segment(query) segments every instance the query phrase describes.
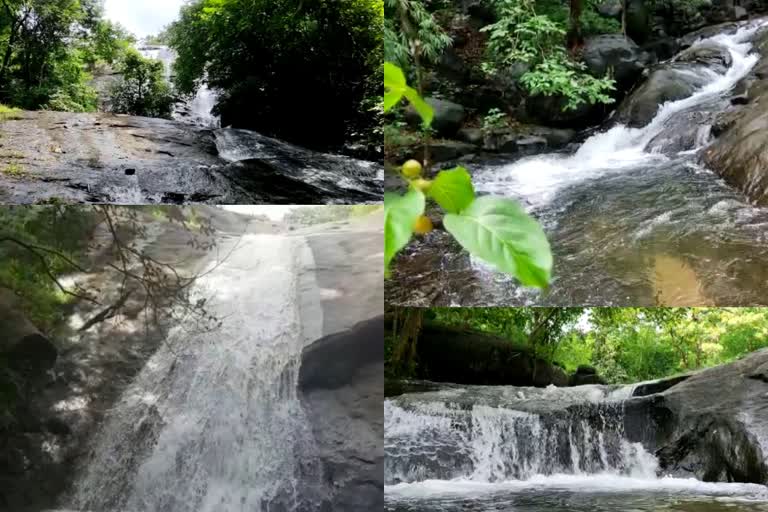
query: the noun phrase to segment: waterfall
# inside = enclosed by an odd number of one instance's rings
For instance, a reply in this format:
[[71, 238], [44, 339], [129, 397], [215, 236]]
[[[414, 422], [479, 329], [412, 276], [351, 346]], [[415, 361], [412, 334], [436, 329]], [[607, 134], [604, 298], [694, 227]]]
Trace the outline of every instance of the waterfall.
[[[574, 154], [567, 156], [555, 153], [535, 156], [523, 159], [495, 170], [482, 178], [477, 188], [485, 192], [520, 195], [533, 205], [540, 206], [554, 199], [563, 188], [588, 179], [596, 178], [609, 172], [622, 172], [639, 164], [650, 165], [667, 159], [662, 155], [648, 150], [649, 143], [664, 130], [666, 122], [681, 112], [698, 105], [729, 90], [750, 71], [757, 61], [757, 55], [752, 53], [748, 38], [756, 32], [759, 25], [744, 26], [732, 35], [720, 34], [695, 44], [718, 43], [728, 49], [733, 61], [731, 66], [723, 75], [703, 67], [679, 72], [694, 74], [706, 81], [706, 85], [687, 98], [662, 104], [652, 121], [642, 128], [631, 128], [620, 124], [589, 137]], [[708, 141], [708, 132], [706, 137], [702, 135], [697, 142], [702, 144]]]
[[[204, 83], [199, 86], [194, 96], [190, 99], [176, 103], [172, 115], [174, 120], [206, 128], [218, 128], [221, 120], [211, 112], [219, 96]], [[164, 67], [166, 80], [171, 84], [173, 73], [173, 64], [177, 56], [173, 50], [165, 46], [158, 45], [156, 46], [143, 46], [138, 48], [139, 53], [146, 58], [158, 60], [163, 63]]]
[[225, 319], [221, 328], [210, 332], [196, 332], [190, 324], [177, 327], [107, 415], [102, 429], [94, 441], [93, 456], [83, 474], [77, 480], [68, 507], [80, 510], [117, 511], [229, 512], [284, 511], [315, 507], [320, 491], [320, 469], [314, 440], [296, 392], [301, 352], [307, 340], [318, 338], [319, 332], [304, 332], [314, 324], [301, 322], [298, 298], [299, 260], [308, 253], [301, 239], [267, 235], [244, 235], [240, 246], [225, 263], [200, 279], [196, 292], [207, 300], [212, 312]]
[[527, 480], [537, 476], [561, 474], [580, 475], [604, 473], [642, 478], [656, 478], [657, 462], [640, 444], [628, 441], [624, 433], [623, 401], [588, 402], [570, 405], [562, 410], [544, 413], [478, 404], [468, 407], [451, 403], [427, 402], [400, 403], [387, 399], [385, 406], [386, 481], [388, 485], [432, 479], [462, 479], [478, 482], [499, 482], [513, 480]]
[[518, 510], [532, 512], [558, 511], [583, 512], [630, 510], [641, 512], [657, 512], [663, 510], [711, 510], [724, 510], [725, 501], [734, 512], [757, 512], [763, 510], [768, 497], [765, 486], [756, 484], [708, 482], [662, 474], [656, 457], [645, 446], [628, 438], [625, 425], [636, 430], [637, 412], [628, 402], [637, 386], [606, 386], [590, 385], [567, 388], [527, 388], [507, 386], [474, 386], [436, 385], [437, 391], [410, 393], [385, 400], [385, 510], [393, 512], [441, 512]]

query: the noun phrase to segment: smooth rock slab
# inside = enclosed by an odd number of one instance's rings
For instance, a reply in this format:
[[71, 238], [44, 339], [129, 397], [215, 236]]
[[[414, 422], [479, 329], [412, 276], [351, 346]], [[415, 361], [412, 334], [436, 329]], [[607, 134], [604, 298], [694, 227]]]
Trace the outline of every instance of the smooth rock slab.
[[[215, 137], [231, 137], [230, 132], [244, 132], [233, 130], [213, 131], [163, 119], [96, 113], [34, 112], [21, 112], [18, 119], [5, 120], [0, 128], [0, 202], [14, 204], [26, 204], [52, 201], [119, 204], [196, 203], [225, 204], [296, 203], [324, 204], [372, 202], [380, 200], [384, 183], [378, 164], [312, 152], [249, 132], [260, 141], [258, 153], [252, 147], [239, 158], [226, 158]], [[240, 164], [245, 159], [257, 160], [259, 165]]]

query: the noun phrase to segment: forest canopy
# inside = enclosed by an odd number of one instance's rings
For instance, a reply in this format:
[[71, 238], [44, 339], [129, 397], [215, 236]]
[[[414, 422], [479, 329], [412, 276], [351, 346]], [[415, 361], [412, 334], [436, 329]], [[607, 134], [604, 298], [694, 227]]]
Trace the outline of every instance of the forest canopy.
[[104, 18], [102, 0], [3, 0], [0, 4], [0, 102], [27, 109], [44, 109], [80, 112], [97, 110], [97, 93], [90, 85], [93, 70], [100, 63], [112, 64], [117, 61], [125, 50], [134, 42], [134, 38], [122, 27]]
[[[397, 312], [401, 319], [415, 315], [421, 318], [409, 322], [418, 325], [428, 322], [492, 333], [517, 345], [525, 346], [539, 357], [546, 359], [572, 373], [581, 365], [593, 366], [608, 383], [629, 383], [660, 378], [729, 362], [768, 345], [768, 311], [764, 308], [433, 308], [424, 310], [406, 309]], [[396, 360], [403, 352], [400, 345], [414, 341], [402, 324], [399, 335], [387, 340], [388, 367], [408, 368]], [[416, 360], [414, 364], [429, 363]]]

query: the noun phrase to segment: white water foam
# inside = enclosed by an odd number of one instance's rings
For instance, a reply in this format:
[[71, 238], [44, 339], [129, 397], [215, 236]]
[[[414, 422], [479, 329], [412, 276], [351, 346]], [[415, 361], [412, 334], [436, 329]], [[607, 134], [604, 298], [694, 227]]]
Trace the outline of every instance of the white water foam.
[[[721, 44], [727, 48], [732, 58], [732, 65], [722, 76], [706, 68], [689, 72], [700, 78], [705, 77], [710, 81], [691, 96], [681, 100], [668, 102], [661, 105], [652, 121], [642, 128], [632, 128], [622, 125], [618, 125], [604, 132], [594, 135], [585, 141], [575, 154], [568, 156], [551, 154], [528, 157], [500, 168], [491, 175], [480, 178], [476, 188], [484, 192], [523, 196], [532, 207], [548, 203], [557, 195], [558, 191], [572, 184], [635, 167], [651, 168], [669, 159], [663, 155], [647, 151], [647, 144], [661, 132], [666, 121], [679, 112], [702, 103], [731, 89], [757, 62], [758, 56], [751, 53], [751, 44], [745, 41], [763, 25], [754, 25], [741, 28], [733, 35], [720, 34], [697, 42], [694, 46], [710, 42]], [[702, 131], [696, 138], [698, 144], [705, 144], [709, 138], [709, 132]]]
[[695, 479], [671, 478], [667, 477], [651, 479], [605, 473], [590, 475], [575, 475], [561, 474], [545, 476], [538, 475], [526, 480], [513, 480], [501, 482], [480, 482], [469, 479], [437, 480], [428, 480], [412, 483], [402, 483], [385, 486], [385, 492], [388, 496], [396, 498], [414, 498], [452, 496], [476, 496], [502, 492], [517, 492], [535, 489], [553, 489], [577, 492], [622, 492], [643, 491], [684, 492], [703, 495], [726, 496], [750, 496], [754, 499], [761, 498], [768, 500], [768, 492], [764, 486], [758, 484], [716, 483], [703, 482]]

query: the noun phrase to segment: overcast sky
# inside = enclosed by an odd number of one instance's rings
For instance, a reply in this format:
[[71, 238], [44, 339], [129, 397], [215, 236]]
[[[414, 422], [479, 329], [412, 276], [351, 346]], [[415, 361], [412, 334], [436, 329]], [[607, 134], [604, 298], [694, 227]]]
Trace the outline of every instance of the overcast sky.
[[267, 215], [270, 219], [277, 220], [281, 220], [287, 212], [296, 207], [294, 206], [266, 205], [262, 206], [225, 206], [222, 208], [242, 214], [255, 215]]
[[105, 0], [106, 17], [113, 21], [118, 22], [139, 38], [158, 33], [164, 26], [175, 20], [178, 16], [180, 8], [185, 0]]

